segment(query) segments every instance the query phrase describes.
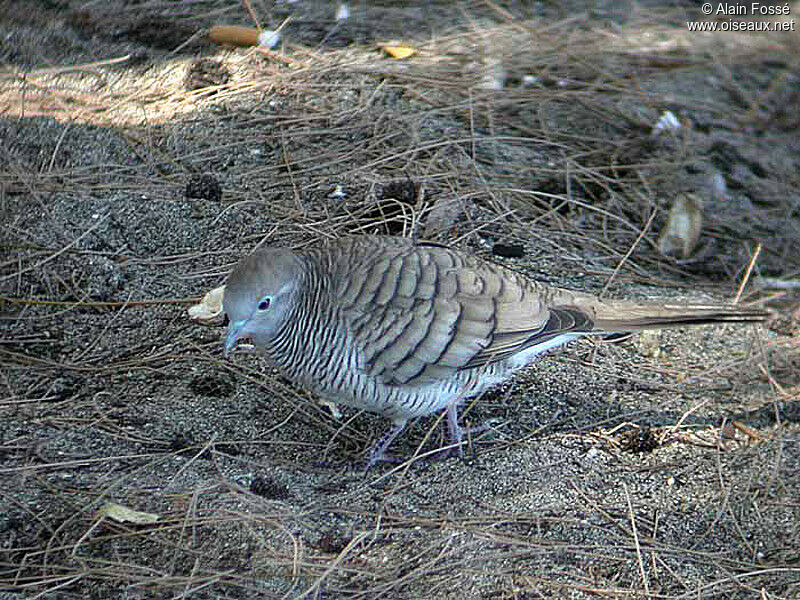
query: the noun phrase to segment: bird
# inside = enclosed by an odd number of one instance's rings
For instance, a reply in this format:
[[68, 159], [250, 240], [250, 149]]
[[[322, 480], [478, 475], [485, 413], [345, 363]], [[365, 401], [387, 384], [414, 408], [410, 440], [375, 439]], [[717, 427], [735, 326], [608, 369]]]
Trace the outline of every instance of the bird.
[[452, 446], [461, 452], [464, 431], [458, 422], [458, 405], [509, 378], [544, 352], [585, 336], [603, 336], [641, 330], [727, 322], [756, 322], [765, 319], [766, 311], [726, 305], [634, 302], [601, 299], [593, 295], [551, 286], [509, 268], [469, 253], [438, 243], [391, 236], [363, 235], [326, 240], [302, 250], [267, 247], [258, 250], [238, 261], [224, 285], [222, 307], [229, 321], [224, 344], [225, 356], [247, 342], [266, 357], [288, 380], [314, 391], [324, 403], [346, 405], [381, 415], [393, 422], [389, 432], [374, 443], [367, 455], [367, 469], [381, 461], [393, 459], [385, 452], [411, 419], [445, 411]]

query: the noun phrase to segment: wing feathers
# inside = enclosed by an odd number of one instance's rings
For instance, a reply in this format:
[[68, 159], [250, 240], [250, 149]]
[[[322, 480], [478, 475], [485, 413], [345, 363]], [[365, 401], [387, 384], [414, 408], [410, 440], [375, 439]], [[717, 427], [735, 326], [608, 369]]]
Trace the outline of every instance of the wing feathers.
[[[363, 350], [364, 368], [372, 374], [381, 376], [387, 383], [418, 385], [446, 377], [458, 369], [470, 368], [503, 359], [536, 342], [537, 336], [549, 322], [549, 314], [542, 306], [537, 295], [524, 288], [528, 281], [499, 267], [439, 246], [413, 245], [409, 242], [371, 251], [378, 257], [369, 261], [362, 284], [349, 284], [341, 295], [350, 315], [351, 326]], [[556, 334], [550, 330], [545, 330], [544, 335], [548, 340]], [[576, 319], [563, 321], [573, 326]], [[356, 279], [355, 271], [348, 276]]]
[[586, 333], [601, 331], [628, 331], [647, 328], [727, 321], [762, 320], [763, 311], [707, 306], [644, 305], [633, 303], [602, 301], [593, 296], [546, 286], [504, 268], [435, 244], [420, 243], [398, 238], [369, 237], [334, 246], [341, 254], [330, 259], [343, 282], [337, 291], [342, 313], [360, 350], [361, 368], [391, 384], [421, 385], [450, 377], [457, 370], [475, 368], [507, 359], [540, 345], [545, 349]]

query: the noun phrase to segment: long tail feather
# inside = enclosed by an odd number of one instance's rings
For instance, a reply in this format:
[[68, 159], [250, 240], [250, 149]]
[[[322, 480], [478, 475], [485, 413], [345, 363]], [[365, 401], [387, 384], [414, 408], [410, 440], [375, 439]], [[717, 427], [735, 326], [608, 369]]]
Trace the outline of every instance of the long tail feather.
[[659, 305], [649, 306], [645, 305], [627, 306], [614, 306], [614, 311], [596, 310], [595, 329], [605, 331], [635, 331], [647, 329], [656, 329], [719, 323], [732, 323], [759, 322], [766, 319], [768, 312], [757, 309], [742, 309], [735, 307], [695, 305]]

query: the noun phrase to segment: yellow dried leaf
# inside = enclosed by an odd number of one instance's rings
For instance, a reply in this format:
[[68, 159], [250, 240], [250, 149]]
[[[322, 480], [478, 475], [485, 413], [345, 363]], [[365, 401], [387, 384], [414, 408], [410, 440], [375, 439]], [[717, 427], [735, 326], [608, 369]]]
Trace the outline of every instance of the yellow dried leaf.
[[100, 510], [100, 514], [113, 520], [121, 523], [150, 524], [154, 523], [162, 517], [155, 514], [137, 511], [113, 502], [106, 502]]
[[399, 45], [383, 45], [383, 50], [392, 57], [396, 59], [404, 59], [413, 55], [417, 52], [415, 49], [411, 47]]

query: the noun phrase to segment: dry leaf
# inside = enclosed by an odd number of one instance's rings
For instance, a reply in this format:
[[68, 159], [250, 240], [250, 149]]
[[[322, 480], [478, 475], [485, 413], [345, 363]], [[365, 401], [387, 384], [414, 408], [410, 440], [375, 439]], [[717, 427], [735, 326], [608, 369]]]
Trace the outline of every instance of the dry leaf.
[[150, 524], [157, 522], [161, 517], [155, 514], [137, 511], [113, 502], [106, 502], [100, 510], [100, 515], [121, 523]]
[[656, 330], [645, 330], [640, 333], [638, 341], [638, 349], [641, 355], [654, 359], [658, 359], [661, 351], [660, 342], [660, 332]]
[[670, 210], [667, 222], [658, 240], [658, 248], [663, 255], [685, 259], [691, 255], [699, 239], [702, 227], [703, 215], [702, 211], [703, 203], [701, 198], [695, 194], [687, 193], [677, 196]]
[[398, 45], [383, 45], [383, 50], [393, 58], [400, 60], [400, 59], [404, 59], [416, 54], [416, 49], [408, 46]]
[[223, 306], [224, 286], [220, 286], [208, 292], [203, 298], [200, 304], [192, 306], [187, 310], [188, 314], [191, 319], [202, 324], [211, 325], [217, 325], [222, 323], [224, 319]]

